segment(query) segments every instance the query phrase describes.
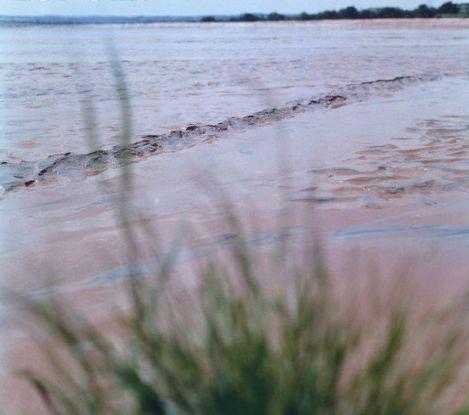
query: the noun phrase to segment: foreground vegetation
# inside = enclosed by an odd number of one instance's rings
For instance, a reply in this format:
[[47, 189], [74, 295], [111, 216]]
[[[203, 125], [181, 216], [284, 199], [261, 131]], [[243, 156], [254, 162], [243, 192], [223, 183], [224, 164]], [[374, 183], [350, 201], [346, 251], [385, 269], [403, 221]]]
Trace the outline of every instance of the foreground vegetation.
[[29, 316], [43, 328], [42, 345], [51, 370], [37, 372], [27, 370], [23, 374], [33, 387], [49, 413], [57, 415], [114, 414], [195, 415], [257, 415], [326, 414], [330, 415], [409, 414], [469, 414], [465, 406], [469, 380], [465, 371], [468, 327], [463, 308], [456, 304], [419, 310], [420, 297], [405, 294], [408, 287], [392, 282], [393, 290], [356, 290], [362, 280], [355, 274], [355, 284], [341, 291], [328, 273], [315, 249], [308, 250], [305, 256], [297, 254], [284, 239], [271, 251], [252, 247], [238, 230], [223, 255], [203, 261], [196, 269], [196, 286], [188, 286], [172, 279], [175, 251], [159, 260], [154, 280], [139, 279], [137, 270], [129, 270], [129, 309], [115, 316], [115, 328], [106, 333], [58, 301], [27, 301], [25, 306]]

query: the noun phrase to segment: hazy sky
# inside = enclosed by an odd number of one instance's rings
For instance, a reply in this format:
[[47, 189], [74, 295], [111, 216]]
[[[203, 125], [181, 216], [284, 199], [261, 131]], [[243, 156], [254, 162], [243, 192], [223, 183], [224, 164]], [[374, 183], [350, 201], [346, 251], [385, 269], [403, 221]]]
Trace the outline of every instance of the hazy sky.
[[396, 6], [411, 8], [423, 3], [438, 6], [444, 2], [439, 0], [0, 0], [0, 14], [15, 15], [37, 15], [46, 14], [79, 15], [103, 14], [109, 15], [186, 15], [221, 14], [236, 14], [244, 12], [265, 12], [276, 11], [286, 13], [293, 13], [302, 11], [313, 12], [328, 9], [334, 9], [354, 5], [359, 8], [385, 6]]

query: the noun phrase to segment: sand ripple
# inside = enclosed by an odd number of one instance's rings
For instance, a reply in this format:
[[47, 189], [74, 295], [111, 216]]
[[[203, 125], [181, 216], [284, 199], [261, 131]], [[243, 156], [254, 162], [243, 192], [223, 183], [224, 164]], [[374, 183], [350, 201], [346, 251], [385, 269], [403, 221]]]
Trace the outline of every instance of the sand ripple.
[[[398, 199], [410, 195], [420, 195], [422, 203], [429, 206], [433, 204], [427, 196], [437, 193], [453, 191], [469, 192], [469, 116], [448, 116], [437, 119], [420, 121], [405, 131], [405, 135], [393, 138], [393, 144], [367, 146], [355, 153], [355, 157], [346, 161], [355, 167], [338, 167], [310, 170], [325, 192], [321, 196], [323, 201], [327, 200], [332, 202], [349, 201], [351, 197], [362, 202], [366, 207], [381, 207], [386, 201]], [[303, 200], [313, 200], [303, 196]]]

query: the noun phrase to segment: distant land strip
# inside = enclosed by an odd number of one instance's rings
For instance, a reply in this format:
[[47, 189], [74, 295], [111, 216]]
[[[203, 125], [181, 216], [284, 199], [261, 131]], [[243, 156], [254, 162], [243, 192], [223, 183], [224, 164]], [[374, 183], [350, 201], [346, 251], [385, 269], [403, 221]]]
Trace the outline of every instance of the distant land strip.
[[245, 13], [237, 16], [229, 15], [195, 16], [51, 16], [12, 16], [0, 15], [0, 24], [5, 25], [69, 25], [74, 24], [78, 25], [89, 24], [146, 24], [168, 22], [205, 23], [230, 22], [291, 21], [350, 20], [383, 19], [422, 18], [435, 18], [454, 17], [465, 18], [469, 17], [469, 3], [459, 3], [447, 2], [439, 7], [430, 7], [423, 4], [414, 9], [404, 9], [396, 7], [389, 7], [358, 9], [352, 6], [337, 10], [326, 10], [318, 13], [282, 14], [276, 12], [268, 13]]

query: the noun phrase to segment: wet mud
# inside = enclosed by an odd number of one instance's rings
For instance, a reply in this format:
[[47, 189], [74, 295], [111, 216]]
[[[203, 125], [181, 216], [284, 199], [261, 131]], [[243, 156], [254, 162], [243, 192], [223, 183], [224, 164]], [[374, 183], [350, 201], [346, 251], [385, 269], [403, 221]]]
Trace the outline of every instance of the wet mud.
[[363, 101], [374, 95], [382, 92], [391, 93], [421, 82], [436, 80], [436, 76], [402, 76], [390, 79], [381, 79], [373, 81], [347, 85], [322, 96], [292, 101], [283, 106], [276, 108], [270, 108], [240, 117], [230, 117], [216, 124], [203, 124], [199, 125], [191, 124], [180, 130], [173, 130], [167, 134], [151, 135], [146, 135], [127, 146], [119, 145], [101, 149], [85, 154], [80, 154], [69, 152], [51, 155], [45, 159], [34, 162], [23, 161], [15, 162], [0, 162], [0, 184], [4, 193], [22, 187], [29, 187], [56, 178], [80, 179], [90, 175], [98, 174], [107, 169], [122, 166], [148, 156], [185, 147], [199, 141], [218, 139], [230, 131], [259, 126], [293, 117], [295, 114], [320, 109], [331, 109], [340, 107], [344, 105]]
[[418, 121], [415, 126], [409, 127], [402, 136], [392, 138], [389, 144], [367, 146], [356, 151], [347, 163], [350, 167], [337, 166], [309, 170], [314, 180], [322, 184], [322, 194], [318, 196], [316, 187], [302, 191], [300, 196], [295, 196], [291, 200], [310, 202], [347, 202], [360, 200], [364, 207], [381, 208], [388, 202], [411, 195], [418, 195], [423, 205], [430, 206], [437, 204], [431, 196], [456, 190], [469, 193], [469, 116], [445, 116], [438, 119]]

